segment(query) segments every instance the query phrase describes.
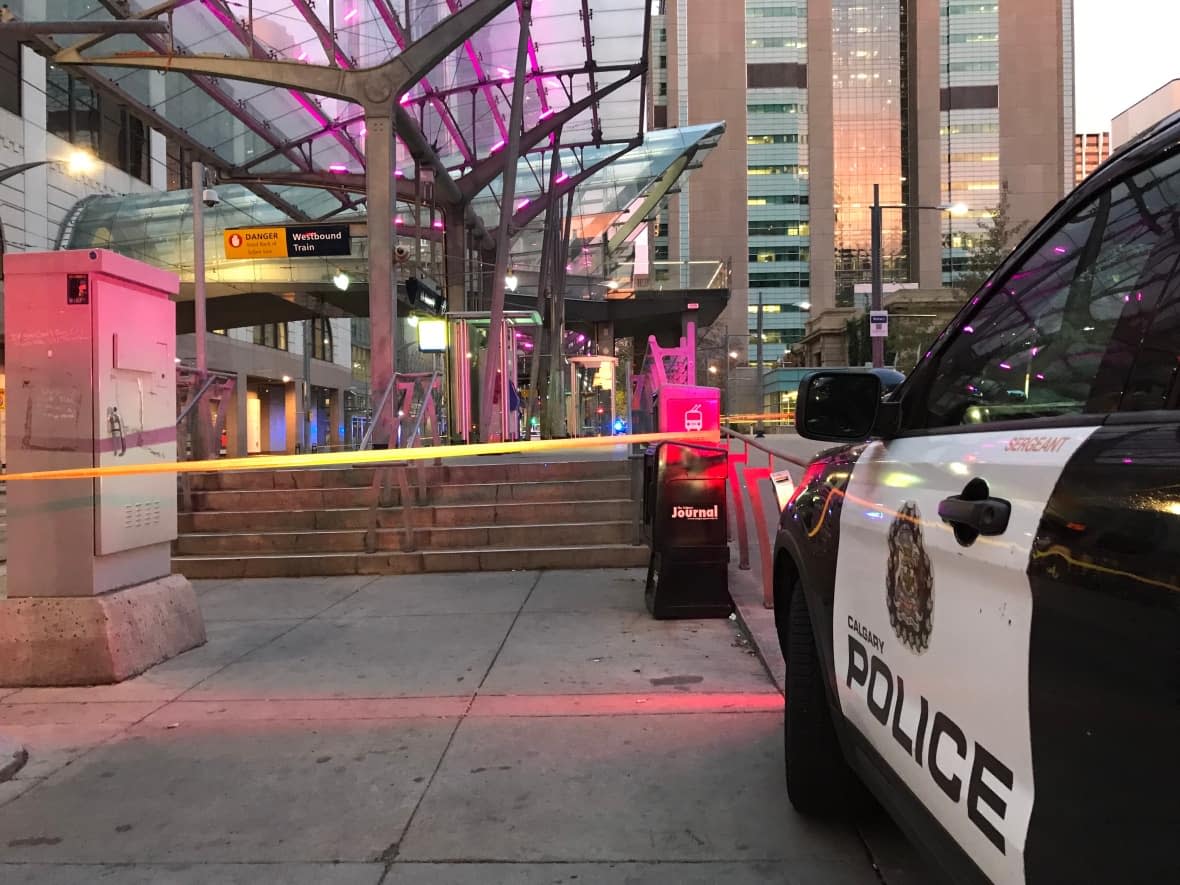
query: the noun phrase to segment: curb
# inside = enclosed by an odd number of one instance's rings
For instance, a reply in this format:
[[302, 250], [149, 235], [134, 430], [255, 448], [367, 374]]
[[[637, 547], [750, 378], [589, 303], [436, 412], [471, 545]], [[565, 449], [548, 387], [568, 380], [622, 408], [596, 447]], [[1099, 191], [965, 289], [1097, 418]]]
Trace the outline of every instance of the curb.
[[779, 646], [773, 611], [763, 607], [761, 582], [749, 571], [741, 571], [734, 564], [737, 556], [731, 556], [731, 566], [729, 572], [730, 595], [735, 605], [736, 620], [739, 627], [750, 642], [763, 666], [780, 694], [785, 694], [785, 667]]
[[28, 751], [21, 745], [7, 742], [0, 738], [0, 783], [7, 781], [16, 775], [28, 761]]

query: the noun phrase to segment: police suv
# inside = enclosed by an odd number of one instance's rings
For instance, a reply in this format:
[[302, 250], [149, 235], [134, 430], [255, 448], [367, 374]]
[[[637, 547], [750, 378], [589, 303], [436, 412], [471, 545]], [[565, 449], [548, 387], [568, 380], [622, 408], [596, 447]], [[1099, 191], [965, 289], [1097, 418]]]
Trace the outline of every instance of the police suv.
[[838, 810], [867, 786], [941, 870], [941, 881], [1012, 883], [1180, 883], [1180, 116], [1176, 114], [1123, 148], [1038, 224], [940, 336], [902, 385], [882, 399], [879, 378], [871, 373], [816, 371], [801, 383], [796, 420], [801, 436], [845, 444], [820, 454], [809, 466], [782, 514], [775, 550], [775, 613], [788, 673], [785, 722], [786, 774], [790, 800], [803, 813]]

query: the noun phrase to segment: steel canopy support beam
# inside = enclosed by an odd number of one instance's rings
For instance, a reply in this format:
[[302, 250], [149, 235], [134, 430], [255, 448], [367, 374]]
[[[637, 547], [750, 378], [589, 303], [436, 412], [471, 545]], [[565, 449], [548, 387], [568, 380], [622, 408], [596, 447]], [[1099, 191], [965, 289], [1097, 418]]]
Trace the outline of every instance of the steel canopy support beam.
[[[275, 135], [241, 106], [216, 83], [203, 77], [190, 77], [191, 81], [263, 141], [272, 146], [278, 144]], [[170, 44], [153, 35], [141, 35], [141, 39], [157, 53], [166, 54], [172, 51], [174, 43]], [[115, 0], [100, 0], [104, 8], [113, 16], [125, 18], [130, 14], [129, 8]], [[300, 168], [309, 169], [311, 165], [298, 153], [285, 152], [285, 156]], [[80, 52], [80, 44], [72, 47], [68, 50], [58, 50], [57, 55], [61, 55], [65, 51]], [[259, 193], [264, 199], [279, 207], [275, 200], [281, 199], [276, 196], [272, 199], [264, 194]], [[209, 8], [216, 14], [216, 7]], [[219, 165], [224, 166], [224, 161], [220, 161]]]
[[90, 34], [107, 36], [127, 34], [137, 35], [152, 34], [167, 34], [169, 30], [167, 22], [144, 20], [111, 21], [99, 20], [81, 20], [77, 21], [0, 21], [0, 36], [12, 39], [24, 40], [35, 36], [54, 35]]
[[[439, 116], [467, 162], [472, 162], [474, 158], [473, 152], [460, 130], [450, 109], [445, 100], [432, 85], [425, 75], [421, 81], [427, 94], [426, 98], [432, 102]], [[404, 49], [411, 41], [399, 21], [388, 0], [372, 0], [388, 31], [400, 49]]]
[[113, 56], [85, 58], [73, 47], [62, 49], [54, 59], [55, 63], [64, 64], [141, 68], [236, 79], [270, 86], [291, 87], [364, 105], [392, 102], [442, 61], [471, 35], [516, 0], [473, 0], [469, 4], [445, 20], [394, 58], [380, 65], [368, 68], [331, 68], [290, 60], [245, 58], [205, 55], [168, 55], [123, 53]]
[[[636, 65], [627, 76], [595, 92], [591, 93], [559, 112], [553, 114], [537, 124], [521, 136], [521, 153], [529, 151], [568, 122], [589, 108], [594, 106], [605, 97], [638, 77], [642, 77], [645, 71]], [[459, 188], [466, 199], [472, 199], [504, 171], [504, 155], [497, 153], [484, 158], [458, 181]]]
[[512, 231], [517, 232], [521, 230], [556, 201], [573, 192], [577, 187], [603, 168], [611, 164], [642, 143], [642, 138], [636, 138], [627, 143], [623, 149], [599, 160], [575, 175], [571, 176], [557, 184], [543, 195], [533, 200], [513, 215], [510, 224]]
[[[523, 117], [524, 80], [528, 58], [527, 50], [531, 16], [532, 0], [523, 0], [520, 11], [520, 23], [515, 68], [515, 77], [501, 190], [500, 218], [496, 238], [490, 317], [479, 418], [480, 428], [480, 442], [489, 442], [502, 437], [506, 421], [500, 420], [497, 428], [493, 420], [496, 388], [507, 381], [503, 347], [505, 286], [510, 238], [511, 214], [515, 199], [515, 187]], [[508, 405], [507, 396], [500, 396], [500, 406], [505, 415]], [[506, 373], [503, 380], [499, 377], [502, 370]]]
[[[548, 206], [545, 217], [537, 284], [536, 307], [538, 315], [542, 317], [542, 325], [537, 328], [535, 337], [529, 377], [530, 389], [527, 412], [530, 423], [537, 418], [540, 411], [542, 380], [556, 363], [551, 356], [545, 363], [546, 344], [550, 341], [548, 325], [549, 310], [552, 310], [554, 265], [557, 260], [557, 247], [560, 234], [560, 202]], [[552, 192], [561, 173], [560, 156], [560, 136], [554, 139], [547, 192]]]
[[[228, 168], [226, 161], [204, 145], [194, 139], [185, 131], [168, 121], [152, 108], [142, 103], [111, 80], [97, 73], [88, 67], [81, 67], [78, 73], [99, 91], [113, 98], [151, 126], [186, 148], [194, 158], [200, 158], [208, 167], [224, 170]], [[251, 191], [274, 207], [298, 220], [305, 221], [310, 220], [306, 215], [266, 188], [259, 185], [247, 185]], [[48, 37], [37, 37], [31, 41], [42, 53], [51, 57], [60, 51], [60, 47]]]
[[677, 159], [652, 186], [643, 202], [615, 232], [608, 242], [606, 250], [608, 255], [613, 254], [631, 235], [665, 196], [678, 179], [693, 158], [690, 153]]
[[397, 446], [393, 433], [395, 396], [385, 396], [396, 375], [396, 291], [393, 276], [393, 167], [395, 151], [395, 132], [391, 115], [371, 111], [367, 114], [366, 161], [368, 184], [367, 196], [369, 248], [368, 260], [371, 337], [371, 381], [370, 396], [376, 410], [372, 418], [374, 445], [388, 447]]

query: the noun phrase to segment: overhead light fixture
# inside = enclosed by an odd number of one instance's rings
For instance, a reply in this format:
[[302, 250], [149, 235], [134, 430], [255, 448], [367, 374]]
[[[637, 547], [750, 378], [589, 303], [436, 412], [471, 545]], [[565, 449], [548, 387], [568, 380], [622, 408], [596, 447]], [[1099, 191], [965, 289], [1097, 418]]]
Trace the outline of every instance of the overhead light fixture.
[[808, 301], [802, 301], [798, 303], [799, 310], [811, 310], [811, 303]]
[[97, 168], [98, 162], [94, 155], [87, 151], [83, 150], [74, 150], [69, 156], [66, 161], [66, 167], [69, 174], [75, 176], [88, 174], [94, 172]]
[[605, 282], [605, 286], [609, 289], [613, 290], [617, 290], [620, 286], [619, 282], [615, 280], [609, 280]]
[[333, 275], [332, 280], [337, 289], [344, 291], [348, 289], [350, 284], [350, 278], [348, 274], [341, 269], [337, 269], [337, 272]]
[[730, 351], [728, 356], [732, 359], [737, 359], [739, 355], [738, 355], [737, 351]]
[[938, 207], [950, 213], [952, 215], [965, 215], [969, 210], [968, 204], [961, 202], [957, 202], [952, 204], [943, 204]]
[[516, 292], [519, 283], [519, 279], [513, 270], [509, 270], [504, 279], [506, 289], [511, 292]]
[[413, 328], [417, 327], [419, 323], [419, 319], [417, 315], [413, 314], [410, 314], [407, 319], [408, 325]]
[[283, 383], [288, 383], [292, 380], [291, 376], [284, 374], [281, 379]]

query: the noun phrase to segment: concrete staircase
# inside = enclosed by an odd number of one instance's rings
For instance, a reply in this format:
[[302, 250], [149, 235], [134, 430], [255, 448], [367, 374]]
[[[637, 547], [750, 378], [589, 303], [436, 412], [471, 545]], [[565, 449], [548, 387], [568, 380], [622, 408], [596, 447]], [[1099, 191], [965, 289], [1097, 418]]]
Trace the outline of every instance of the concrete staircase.
[[496, 463], [472, 465], [412, 465], [404, 470], [404, 490], [395, 466], [386, 473], [386, 489], [382, 494], [380, 467], [191, 475], [189, 495], [180, 495], [179, 533], [173, 552], [173, 570], [192, 578], [227, 578], [646, 566], [649, 549], [632, 544], [635, 507], [628, 461], [617, 460]]

